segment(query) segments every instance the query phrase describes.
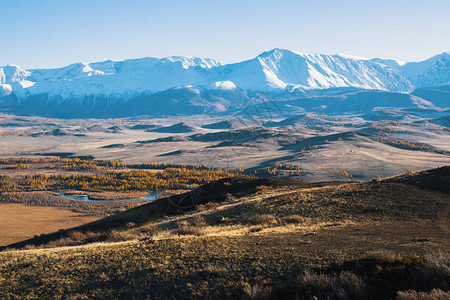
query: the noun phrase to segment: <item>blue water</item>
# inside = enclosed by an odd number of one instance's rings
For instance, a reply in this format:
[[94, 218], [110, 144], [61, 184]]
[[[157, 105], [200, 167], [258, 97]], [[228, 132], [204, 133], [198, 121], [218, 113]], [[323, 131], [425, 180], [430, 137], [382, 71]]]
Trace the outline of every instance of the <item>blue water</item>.
[[109, 200], [103, 200], [91, 199], [87, 196], [68, 195], [64, 193], [59, 193], [59, 195], [68, 199], [73, 200], [79, 201], [98, 202], [107, 202], [111, 203], [116, 202], [140, 202], [152, 200], [155, 200], [159, 194], [159, 192], [155, 192], [150, 194], [143, 198], [133, 199], [129, 199]]

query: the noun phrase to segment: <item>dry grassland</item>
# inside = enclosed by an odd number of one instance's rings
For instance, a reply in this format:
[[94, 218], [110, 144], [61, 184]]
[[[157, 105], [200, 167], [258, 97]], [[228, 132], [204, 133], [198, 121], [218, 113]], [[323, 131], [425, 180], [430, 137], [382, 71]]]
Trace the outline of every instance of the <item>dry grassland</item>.
[[68, 209], [54, 207], [32, 206], [24, 204], [0, 204], [0, 245], [6, 245], [26, 239], [31, 238], [35, 235], [45, 234], [59, 230], [69, 228], [94, 221], [100, 218], [100, 216], [86, 216]]

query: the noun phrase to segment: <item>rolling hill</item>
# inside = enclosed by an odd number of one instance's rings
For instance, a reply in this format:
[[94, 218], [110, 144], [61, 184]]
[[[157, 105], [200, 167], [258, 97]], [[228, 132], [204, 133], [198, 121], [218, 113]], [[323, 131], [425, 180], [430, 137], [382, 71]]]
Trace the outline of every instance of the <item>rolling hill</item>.
[[[223, 298], [252, 299], [263, 296], [278, 299], [319, 296], [332, 298], [344, 292], [347, 298], [371, 298], [388, 299], [412, 289], [430, 294], [433, 288], [441, 289], [433, 293], [444, 293], [448, 289], [449, 275], [444, 266], [448, 265], [449, 196], [450, 167], [441, 168], [359, 183], [327, 182], [314, 184], [290, 180], [234, 178], [210, 183], [190, 192], [161, 199], [82, 226], [39, 237], [9, 246], [7, 251], [1, 253], [0, 275], [5, 284], [0, 285], [0, 293], [9, 297], [20, 297], [32, 294], [39, 298], [70, 294], [78, 297], [161, 298]], [[25, 247], [30, 250], [12, 250]]]

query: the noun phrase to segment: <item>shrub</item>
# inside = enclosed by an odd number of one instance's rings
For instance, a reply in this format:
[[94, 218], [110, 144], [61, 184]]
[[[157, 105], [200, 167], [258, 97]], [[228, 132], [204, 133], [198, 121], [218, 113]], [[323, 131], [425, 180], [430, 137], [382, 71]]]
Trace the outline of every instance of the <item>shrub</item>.
[[260, 215], [257, 215], [253, 216], [248, 219], [249, 223], [256, 225], [262, 225], [273, 224], [277, 223], [277, 219], [275, 216], [268, 214], [264, 214]]
[[439, 251], [426, 254], [423, 263], [412, 273], [412, 280], [416, 283], [414, 284], [423, 290], [428, 290], [432, 288], [440, 288], [444, 290], [450, 290], [450, 255], [442, 251]]
[[125, 227], [129, 229], [130, 228], [132, 228], [136, 226], [137, 225], [133, 222], [129, 222], [127, 223], [126, 223]]
[[202, 205], [197, 205], [196, 207], [197, 211], [205, 211], [206, 209], [205, 205], [204, 205], [200, 204]]
[[77, 231], [72, 231], [68, 232], [66, 237], [51, 241], [44, 246], [48, 247], [56, 247], [71, 246], [80, 245], [98, 242], [115, 242], [129, 240], [136, 237], [126, 231], [112, 230], [107, 232], [93, 232], [89, 231], [85, 232]]
[[202, 234], [202, 230], [198, 227], [190, 225], [186, 220], [182, 220], [184, 221], [179, 221], [177, 224], [177, 229], [176, 227], [173, 231], [174, 234], [181, 235], [200, 235]]
[[183, 227], [189, 226], [190, 225], [188, 221], [186, 220], [181, 220], [183, 221], [178, 221], [176, 224], [176, 225], [178, 228]]
[[271, 299], [272, 293], [272, 287], [265, 286], [261, 285], [251, 285], [247, 283], [246, 283], [243, 288], [244, 294], [253, 300], [262, 300]]
[[129, 235], [127, 232], [116, 230], [112, 230], [108, 232], [107, 235], [106, 241], [125, 241], [131, 239], [135, 237]]
[[251, 227], [249, 229], [250, 234], [251, 233], [258, 232], [262, 230], [263, 228], [264, 230], [264, 227], [260, 225], [255, 226]]
[[245, 284], [243, 291], [246, 296], [251, 299], [364, 299], [365, 285], [364, 281], [355, 274], [348, 272], [342, 272], [339, 274], [316, 274], [306, 270], [302, 275], [286, 283], [273, 287], [269, 287], [258, 284], [255, 285]]
[[449, 257], [444, 251], [426, 255], [425, 259], [413, 255], [403, 257], [385, 252], [380, 252], [364, 258], [351, 260], [314, 270], [308, 270], [290, 280], [276, 282], [271, 290], [265, 288], [260, 282], [254, 285], [245, 285], [242, 291], [243, 299], [371, 299], [429, 300], [450, 299], [449, 285], [450, 281], [449, 270]]
[[231, 194], [231, 193], [227, 193], [225, 197], [225, 201], [233, 201], [237, 199]]
[[216, 208], [220, 205], [218, 203], [214, 202], [208, 202], [208, 203], [197, 205], [196, 209], [199, 211], [211, 210]]
[[317, 297], [319, 299], [362, 299], [364, 295], [365, 285], [364, 280], [352, 273], [344, 271], [339, 274], [317, 274], [306, 271], [305, 273], [296, 279], [293, 286], [297, 289], [298, 293], [304, 294], [307, 298]]
[[79, 231], [71, 231], [67, 233], [68, 237], [69, 238], [73, 241], [76, 242], [84, 240], [86, 236], [83, 232]]
[[261, 185], [257, 187], [256, 186], [256, 190], [261, 193], [264, 193], [269, 191], [271, 189], [267, 186], [265, 185]]
[[179, 235], [195, 235], [199, 236], [202, 234], [202, 230], [200, 228], [191, 226], [181, 226], [175, 229], [174, 229], [173, 233]]
[[396, 299], [401, 300], [445, 300], [450, 299], [450, 292], [443, 291], [439, 289], [433, 289], [433, 290], [427, 293], [428, 292], [418, 292], [414, 290], [402, 291], [398, 292], [397, 295]]
[[210, 265], [206, 267], [205, 271], [208, 275], [209, 276], [219, 276], [227, 273], [227, 269], [223, 267], [216, 265]]
[[219, 203], [213, 202], [209, 202], [205, 204], [205, 206], [207, 210], [211, 210], [217, 208], [219, 205]]
[[142, 234], [143, 235], [152, 236], [156, 235], [163, 230], [161, 228], [157, 226], [145, 226], [147, 227], [142, 227], [138, 228], [138, 232]]
[[206, 226], [207, 224], [203, 217], [199, 216], [194, 217], [191, 221], [191, 225], [194, 226], [199, 227]]
[[53, 248], [54, 247], [59, 247], [70, 246], [74, 245], [74, 241], [71, 239], [67, 237], [63, 237], [63, 238], [49, 242], [46, 246]]
[[292, 216], [287, 216], [283, 218], [283, 221], [288, 224], [295, 224], [304, 223], [305, 220], [304, 217], [297, 215], [290, 215]]

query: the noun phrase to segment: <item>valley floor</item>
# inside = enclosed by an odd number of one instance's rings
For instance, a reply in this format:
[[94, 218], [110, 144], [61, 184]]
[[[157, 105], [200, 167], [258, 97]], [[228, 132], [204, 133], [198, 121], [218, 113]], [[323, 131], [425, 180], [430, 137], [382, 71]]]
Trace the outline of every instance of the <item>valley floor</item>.
[[0, 204], [0, 246], [3, 246], [31, 238], [36, 235], [45, 234], [64, 229], [74, 227], [97, 220], [101, 216], [87, 216], [86, 214], [78, 213], [66, 208], [39, 206], [32, 206], [24, 204], [9, 203], [7, 204]]
[[[275, 168], [277, 163], [299, 168], [299, 172], [280, 169], [272, 175], [299, 179], [311, 182], [316, 181], [345, 180], [361, 181], [379, 177], [393, 176], [409, 171], [418, 171], [450, 164], [450, 132], [447, 124], [441, 125], [431, 123], [434, 119], [411, 122], [386, 120], [380, 121], [364, 120], [358, 116], [302, 115], [277, 122], [268, 120], [264, 125], [254, 122], [238, 123], [243, 119], [231, 117], [224, 119], [201, 116], [159, 119], [134, 118], [126, 119], [66, 120], [7, 116], [0, 119], [0, 157], [21, 156], [52, 155], [63, 157], [92, 157], [99, 160], [119, 160], [126, 164], [149, 162], [194, 165], [226, 169], [240, 168], [259, 171]], [[230, 128], [211, 128], [208, 124], [220, 124], [227, 121]], [[341, 176], [340, 169], [348, 172], [352, 177]], [[4, 129], [2, 123], [8, 124]]]

